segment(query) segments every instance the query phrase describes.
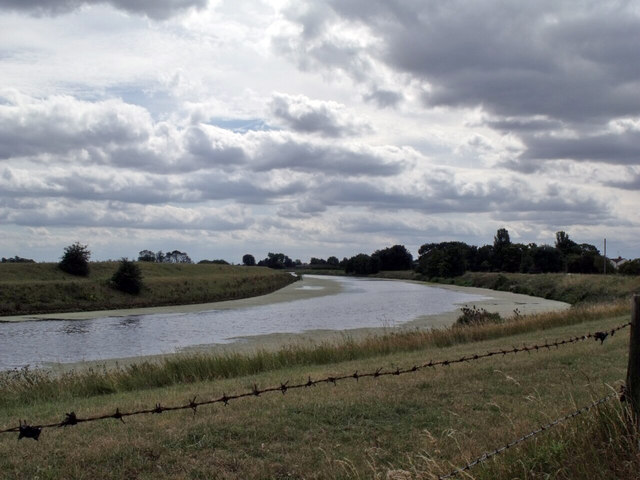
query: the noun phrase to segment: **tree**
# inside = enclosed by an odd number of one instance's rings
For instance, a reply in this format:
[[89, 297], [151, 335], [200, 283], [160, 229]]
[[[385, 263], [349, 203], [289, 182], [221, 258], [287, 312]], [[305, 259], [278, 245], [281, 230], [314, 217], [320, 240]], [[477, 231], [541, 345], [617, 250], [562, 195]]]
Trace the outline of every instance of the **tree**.
[[390, 271], [391, 270], [407, 270], [412, 268], [413, 258], [410, 252], [406, 249], [404, 245], [394, 245], [394, 246], [381, 250], [377, 250], [371, 257], [378, 257], [380, 264], [380, 270]]
[[145, 250], [140, 251], [138, 257], [138, 261], [143, 262], [156, 262], [157, 258], [156, 254], [154, 252], [145, 249]]
[[363, 253], [361, 253], [348, 259], [345, 266], [345, 273], [352, 273], [360, 275], [365, 275], [377, 273], [380, 269], [379, 259]]
[[532, 260], [532, 265], [529, 273], [538, 273], [559, 272], [563, 271], [564, 265], [563, 257], [561, 251], [556, 248], [549, 245], [541, 245], [534, 248], [530, 249], [529, 253]]
[[442, 242], [438, 244], [425, 244], [420, 247], [421, 256], [419, 257], [417, 271], [430, 278], [437, 277], [453, 277], [461, 275], [466, 271], [470, 263], [470, 259], [474, 251], [470, 246], [463, 242]]
[[277, 269], [292, 268], [294, 265], [294, 263], [289, 257], [282, 253], [275, 253], [269, 252], [267, 257], [259, 262], [258, 263], [259, 266], [265, 266], [270, 268]]
[[580, 246], [574, 241], [570, 240], [569, 236], [566, 232], [562, 231], [558, 231], [556, 234], [556, 240], [555, 247], [562, 252], [562, 254], [566, 256], [572, 254], [580, 254], [581, 252]]
[[502, 228], [497, 230], [496, 236], [494, 238], [494, 251], [500, 251], [505, 247], [511, 244], [510, 237], [508, 231], [504, 228]]
[[250, 254], [246, 254], [242, 257], [242, 261], [245, 266], [255, 266], [256, 264], [256, 262], [254, 256]]
[[167, 252], [164, 256], [163, 263], [185, 263], [189, 264], [193, 263], [192, 261], [186, 252], [182, 252], [177, 250], [173, 250], [175, 251]]
[[338, 258], [334, 256], [331, 256], [327, 258], [327, 264], [328, 264], [334, 267], [338, 267], [340, 263], [339, 259]]
[[83, 276], [88, 276], [89, 272], [89, 263], [88, 263], [91, 253], [88, 249], [88, 245], [81, 245], [78, 241], [72, 245], [65, 247], [63, 255], [58, 265], [61, 270], [74, 275]]
[[619, 273], [626, 275], [640, 275], [640, 258], [635, 258], [637, 259], [627, 261], [621, 265], [618, 269]]
[[123, 292], [135, 295], [139, 293], [142, 287], [142, 275], [138, 265], [126, 258], [122, 258], [118, 269], [111, 278], [112, 285], [117, 289]]

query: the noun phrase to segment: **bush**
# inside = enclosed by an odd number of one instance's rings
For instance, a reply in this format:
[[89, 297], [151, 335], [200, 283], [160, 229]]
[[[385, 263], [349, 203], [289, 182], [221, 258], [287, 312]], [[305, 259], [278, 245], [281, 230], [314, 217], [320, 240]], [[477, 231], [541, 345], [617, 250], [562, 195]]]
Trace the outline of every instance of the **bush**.
[[117, 289], [123, 292], [131, 294], [138, 294], [142, 287], [142, 277], [140, 269], [134, 262], [122, 257], [120, 262], [120, 266], [111, 279], [112, 285]]
[[88, 276], [89, 272], [89, 260], [91, 252], [88, 249], [88, 245], [81, 245], [78, 241], [72, 245], [65, 247], [63, 255], [58, 265], [61, 270], [74, 275], [84, 276]]
[[638, 259], [631, 260], [624, 263], [618, 269], [619, 273], [626, 275], [640, 275], [640, 258], [636, 258]]
[[499, 323], [503, 321], [499, 313], [490, 313], [485, 308], [470, 307], [462, 307], [462, 315], [457, 319], [456, 324], [461, 325], [476, 325], [488, 323]]

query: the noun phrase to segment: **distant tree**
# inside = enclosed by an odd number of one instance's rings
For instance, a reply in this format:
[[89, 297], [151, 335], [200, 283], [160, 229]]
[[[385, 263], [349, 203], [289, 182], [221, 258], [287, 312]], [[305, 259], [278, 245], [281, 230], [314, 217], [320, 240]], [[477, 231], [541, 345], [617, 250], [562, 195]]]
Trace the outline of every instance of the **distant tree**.
[[352, 273], [360, 275], [365, 275], [378, 273], [380, 269], [379, 259], [377, 257], [373, 257], [362, 253], [348, 259], [345, 266], [345, 273]]
[[372, 256], [378, 258], [380, 265], [380, 270], [388, 271], [393, 270], [407, 270], [412, 268], [413, 258], [410, 252], [406, 249], [404, 245], [394, 245], [394, 246], [375, 251]]
[[421, 252], [416, 270], [426, 276], [431, 278], [438, 277], [453, 277], [461, 275], [467, 270], [475, 250], [464, 242], [442, 242], [437, 244], [433, 243], [421, 245], [419, 252]]
[[215, 259], [211, 260], [203, 259], [198, 262], [198, 264], [211, 264], [230, 265], [228, 264], [230, 263], [223, 259]]
[[327, 258], [327, 264], [328, 264], [334, 267], [338, 267], [340, 263], [339, 259], [338, 258], [334, 256], [331, 256]]
[[624, 275], [640, 275], [640, 258], [635, 258], [637, 259], [627, 261], [618, 267], [618, 272]]
[[564, 260], [561, 251], [556, 248], [549, 245], [541, 245], [534, 248], [530, 249], [529, 253], [532, 261], [530, 271], [526, 273], [537, 273], [562, 272], [564, 268]]
[[566, 232], [562, 231], [558, 231], [556, 234], [556, 240], [555, 247], [562, 252], [563, 255], [567, 256], [573, 254], [578, 256], [581, 252], [580, 246], [574, 241], [570, 240], [569, 236]]
[[63, 255], [58, 265], [61, 270], [74, 275], [83, 276], [88, 276], [89, 272], [89, 260], [91, 253], [88, 249], [88, 245], [81, 245], [78, 241], [72, 245], [65, 247]]
[[256, 264], [255, 257], [252, 255], [250, 254], [246, 254], [242, 257], [242, 261], [245, 266], [255, 266]]
[[327, 263], [327, 261], [321, 258], [311, 257], [310, 261], [310, 265], [326, 265]]
[[141, 291], [142, 285], [142, 275], [139, 267], [133, 262], [123, 257], [120, 262], [120, 266], [111, 279], [112, 285], [117, 289], [123, 292], [136, 295]]
[[282, 253], [275, 253], [269, 252], [267, 257], [259, 262], [258, 263], [259, 266], [265, 266], [274, 269], [294, 268], [294, 263], [289, 257]]
[[494, 245], [493, 243], [494, 250], [499, 251], [505, 247], [509, 246], [511, 244], [510, 237], [508, 231], [504, 228], [499, 228], [494, 238]]
[[494, 237], [492, 261], [493, 268], [498, 271], [503, 271], [505, 266], [509, 263], [510, 259], [508, 257], [513, 257], [513, 251], [510, 250], [511, 244], [509, 233], [505, 228], [498, 229]]
[[491, 270], [493, 255], [493, 246], [489, 245], [485, 245], [476, 249], [475, 255], [473, 255], [473, 262], [470, 268], [474, 271], [489, 271]]
[[157, 257], [155, 253], [149, 250], [144, 250], [140, 251], [138, 257], [138, 261], [143, 262], [155, 262], [157, 261]]
[[36, 263], [33, 259], [23, 258], [16, 255], [15, 257], [9, 258], [2, 257], [1, 262], [2, 263]]
[[167, 252], [164, 256], [163, 263], [184, 263], [189, 264], [193, 263], [192, 261], [186, 252], [182, 252], [178, 250], [175, 250], [171, 252]]

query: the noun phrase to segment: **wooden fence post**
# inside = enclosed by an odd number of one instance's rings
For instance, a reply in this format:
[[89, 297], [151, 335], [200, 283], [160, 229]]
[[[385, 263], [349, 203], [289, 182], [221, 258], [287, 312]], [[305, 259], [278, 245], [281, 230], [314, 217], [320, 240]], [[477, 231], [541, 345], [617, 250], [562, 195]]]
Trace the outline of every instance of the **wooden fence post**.
[[625, 395], [630, 403], [637, 424], [640, 419], [640, 295], [634, 294], [632, 300], [632, 313], [630, 333], [630, 341], [626, 389]]

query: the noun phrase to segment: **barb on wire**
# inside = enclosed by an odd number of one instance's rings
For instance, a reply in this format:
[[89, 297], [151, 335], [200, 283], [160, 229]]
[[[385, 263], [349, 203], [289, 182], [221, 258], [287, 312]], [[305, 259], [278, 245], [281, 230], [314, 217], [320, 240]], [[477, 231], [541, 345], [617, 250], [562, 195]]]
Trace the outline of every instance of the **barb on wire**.
[[619, 393], [614, 392], [606, 396], [557, 419], [538, 428], [494, 450], [487, 452], [461, 467], [457, 468], [448, 474], [438, 477], [439, 480], [445, 480], [451, 478], [472, 468], [494, 456], [504, 452], [509, 449], [545, 431], [579, 415], [585, 413], [599, 405], [608, 401], [615, 397], [620, 397]]
[[296, 384], [291, 384], [287, 381], [279, 385], [260, 389], [256, 384], [247, 392], [231, 395], [224, 393], [221, 397], [208, 400], [197, 401], [195, 396], [185, 404], [173, 406], [163, 406], [157, 402], [154, 408], [123, 412], [116, 408], [115, 413], [79, 418], [74, 411], [67, 413], [62, 421], [54, 423], [38, 425], [30, 425], [24, 420], [19, 422], [19, 426], [0, 430], [0, 434], [18, 432], [20, 438], [31, 438], [37, 441], [42, 429], [72, 426], [82, 423], [111, 419], [119, 420], [124, 423], [124, 417], [148, 414], [160, 414], [167, 411], [185, 410], [190, 409], [196, 414], [199, 406], [221, 403], [226, 406], [231, 401], [237, 400], [248, 397], [261, 397], [264, 393], [280, 392], [284, 395], [288, 390], [305, 389], [323, 383], [337, 385], [337, 383], [348, 379], [357, 381], [367, 377], [375, 379], [385, 376], [397, 376], [416, 372], [425, 369], [441, 366], [448, 366], [459, 363], [470, 362], [499, 355], [504, 356], [521, 352], [527, 352], [538, 351], [571, 344], [587, 340], [592, 338], [603, 343], [605, 338], [612, 336], [618, 331], [629, 326], [629, 322], [609, 330], [573, 337], [560, 341], [548, 342], [527, 346], [509, 348], [463, 356], [459, 358], [436, 361], [431, 360], [425, 363], [406, 368], [397, 367], [392, 370], [385, 370], [381, 367], [373, 371], [365, 373], [356, 372], [337, 376], [328, 376], [321, 379], [313, 380], [309, 375], [307, 381]]

